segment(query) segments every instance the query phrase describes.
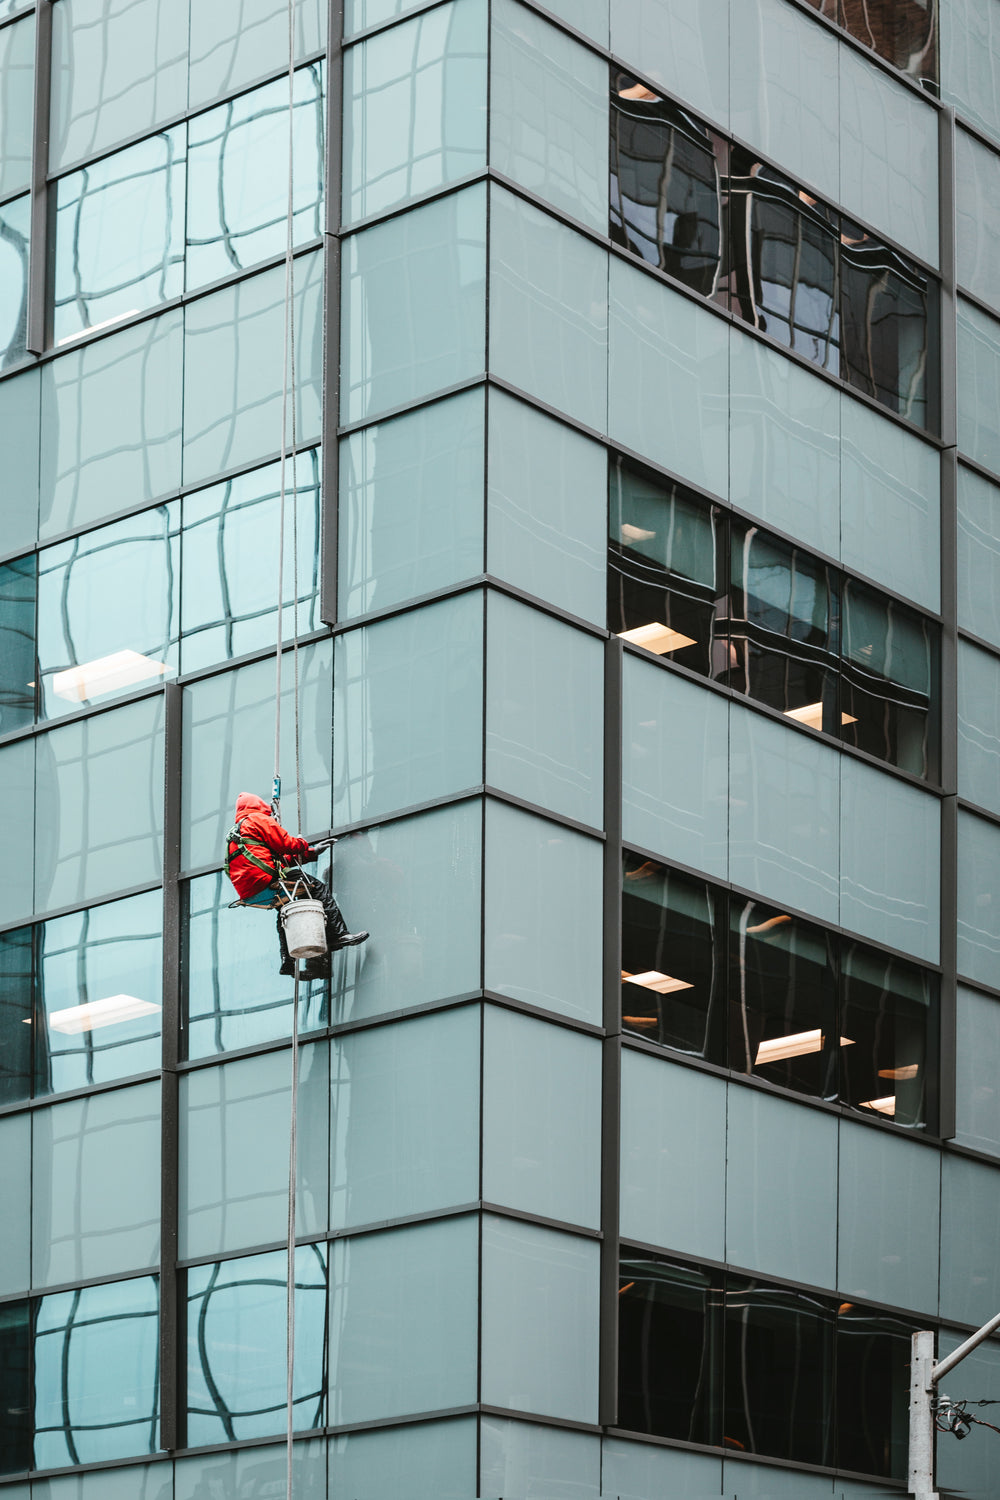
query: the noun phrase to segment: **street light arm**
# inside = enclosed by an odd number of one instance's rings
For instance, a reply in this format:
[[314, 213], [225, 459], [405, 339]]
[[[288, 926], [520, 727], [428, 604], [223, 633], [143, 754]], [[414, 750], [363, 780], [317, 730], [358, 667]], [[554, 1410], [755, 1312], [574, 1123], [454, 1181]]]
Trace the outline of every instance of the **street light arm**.
[[930, 1383], [935, 1386], [957, 1365], [1000, 1326], [1000, 1313], [998, 1313], [943, 1360], [936, 1363], [930, 1375]]

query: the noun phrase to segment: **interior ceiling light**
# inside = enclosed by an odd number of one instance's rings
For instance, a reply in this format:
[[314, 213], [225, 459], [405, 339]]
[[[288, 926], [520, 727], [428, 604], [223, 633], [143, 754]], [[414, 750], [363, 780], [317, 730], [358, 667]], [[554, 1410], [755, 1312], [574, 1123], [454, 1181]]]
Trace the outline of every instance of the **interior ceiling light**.
[[63, 337], [57, 341], [56, 347], [60, 347], [131, 317], [138, 315], [140, 309], [132, 309], [113, 316]]
[[[784, 711], [787, 716], [818, 730], [822, 730], [823, 708], [822, 701], [794, 709]], [[841, 725], [857, 722], [857, 718], [842, 712], [841, 717]]]
[[52, 682], [54, 694], [68, 700], [80, 702], [161, 676], [168, 670], [167, 664], [155, 661], [132, 650], [126, 649], [54, 674]]
[[694, 987], [692, 983], [675, 978], [654, 970], [635, 974], [622, 970], [621, 974], [622, 980], [654, 991], [661, 994], [665, 994]]
[[864, 1101], [862, 1107], [871, 1109], [889, 1116], [894, 1116], [896, 1107], [896, 1100], [894, 1095], [882, 1098]]
[[630, 523], [624, 523], [621, 528], [621, 537], [624, 542], [644, 541], [653, 539], [656, 535], [655, 531], [641, 528]]
[[695, 644], [695, 639], [658, 622], [651, 623], [619, 633], [620, 638], [642, 647], [658, 655], [665, 654]]
[[[819, 1052], [823, 1048], [824, 1038], [821, 1030], [818, 1029], [763, 1041], [759, 1045], [756, 1058], [756, 1065], [771, 1063], [793, 1057]], [[855, 1044], [852, 1039], [841, 1037], [840, 1042], [841, 1047]]]
[[67, 1034], [76, 1034], [147, 1015], [160, 1012], [161, 1006], [132, 996], [121, 994], [50, 1013], [48, 1020], [50, 1029]]
[[912, 1080], [919, 1072], [919, 1063], [910, 1065], [906, 1065], [895, 1068], [880, 1069], [876, 1076], [894, 1081], [903, 1080]]

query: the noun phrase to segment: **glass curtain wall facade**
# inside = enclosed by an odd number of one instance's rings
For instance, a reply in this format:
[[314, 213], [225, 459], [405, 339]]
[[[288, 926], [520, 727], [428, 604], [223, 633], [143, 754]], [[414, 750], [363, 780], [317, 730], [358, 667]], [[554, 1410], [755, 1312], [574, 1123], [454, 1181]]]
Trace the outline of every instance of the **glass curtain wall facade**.
[[[930, 1326], [946, 1351], [1000, 1307], [1000, 224], [1000, 0], [294, 0], [292, 84], [284, 0], [0, 0], [0, 760], [10, 846], [0, 886], [0, 1500], [201, 1500], [283, 1494], [291, 982], [278, 977], [273, 921], [229, 906], [221, 855], [236, 793], [271, 785], [277, 631], [298, 641], [301, 780], [295, 789], [291, 649], [283, 672], [284, 821], [313, 838], [336, 833], [330, 876], [350, 924], [373, 934], [300, 992], [294, 1494], [301, 1500], [507, 1500], [894, 1496], [904, 1491], [909, 1333]], [[291, 135], [296, 407], [282, 578], [278, 577], [286, 222]], [[1000, 1459], [978, 1433], [938, 1452], [941, 1495], [996, 1496]], [[988, 1342], [948, 1385], [955, 1398], [1000, 1398], [1000, 1346]]]

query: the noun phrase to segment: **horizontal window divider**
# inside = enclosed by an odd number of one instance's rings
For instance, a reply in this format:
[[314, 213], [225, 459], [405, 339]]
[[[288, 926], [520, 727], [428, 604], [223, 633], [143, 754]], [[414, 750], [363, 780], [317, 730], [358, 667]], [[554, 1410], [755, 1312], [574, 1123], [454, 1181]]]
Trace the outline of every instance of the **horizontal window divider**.
[[500, 1204], [481, 1199], [479, 1206], [482, 1212], [495, 1216], [532, 1224], [553, 1229], [567, 1234], [598, 1241], [604, 1237], [600, 1229], [567, 1222]]
[[480, 1212], [481, 1202], [477, 1199], [461, 1204], [407, 1215], [390, 1217], [356, 1226], [351, 1226], [329, 1231], [326, 1239], [330, 1243], [427, 1223], [437, 1222], [442, 1220], [469, 1216]]
[[602, 830], [503, 790], [487, 783], [484, 788], [485, 794], [489, 797], [538, 816], [558, 825], [575, 831], [601, 842], [606, 841], [606, 835]]
[[409, 198], [357, 220], [341, 223], [336, 230], [326, 232], [328, 237], [338, 239], [343, 243], [371, 228], [391, 221], [419, 208], [457, 194], [470, 186], [486, 181], [491, 175], [487, 167], [482, 167], [420, 194]]
[[957, 806], [961, 811], [966, 812], [994, 825], [1000, 826], [1000, 813], [995, 810], [973, 802], [957, 794]]
[[487, 1403], [479, 1403], [478, 1412], [483, 1415], [548, 1427], [600, 1436], [606, 1430], [597, 1424], [528, 1411], [514, 1407], [502, 1407]]
[[[197, 1058], [178, 1061], [175, 1071], [180, 1075], [192, 1073], [216, 1066], [221, 1066], [251, 1057], [262, 1056], [275, 1052], [290, 1051], [292, 1037], [288, 1034], [244, 1047], [210, 1054]], [[327, 1028], [317, 1028], [299, 1033], [298, 1044], [302, 1047], [326, 1040], [329, 1033]], [[189, 1029], [190, 1021], [185, 1014], [181, 1028], [182, 1036]], [[290, 1010], [292, 1003], [292, 997], [290, 992], [286, 1003]]]
[[538, 1019], [577, 1033], [602, 1039], [606, 1034], [602, 1026], [547, 1009], [487, 988], [483, 992], [483, 998], [486, 1002], [501, 1008]]
[[959, 449], [957, 455], [959, 466], [966, 468], [992, 483], [994, 485], [1000, 487], [1000, 472], [991, 469]]
[[627, 641], [623, 641], [626, 655], [649, 663], [694, 684], [698, 684], [723, 697], [814, 741], [819, 741], [838, 753], [857, 759], [940, 800], [952, 794], [939, 785], [847, 743], [826, 731], [811, 728], [792, 718], [786, 713], [684, 666], [648, 651]]
[[329, 633], [336, 637], [384, 621], [389, 620], [439, 602], [459, 597], [464, 594], [484, 589], [490, 580], [485, 573], [478, 573], [458, 582], [400, 601], [381, 610], [375, 609], [356, 616], [342, 618], [329, 628]]
[[949, 104], [948, 107], [954, 112], [957, 126], [973, 137], [981, 144], [987, 147], [995, 154], [1000, 155], [1000, 139], [992, 135], [981, 126], [962, 114], [960, 104]]
[[0, 923], [0, 932], [7, 932], [30, 926], [35, 926], [42, 922], [102, 905], [132, 896], [160, 890], [162, 886], [162, 879], [157, 880], [119, 889], [113, 892], [83, 900], [23, 917], [17, 920]]
[[[225, 1264], [263, 1254], [282, 1252], [287, 1251], [287, 1238], [283, 1237], [281, 1239], [255, 1244], [249, 1247], [208, 1253], [188, 1258], [178, 1258], [176, 1265], [177, 1270], [186, 1270], [214, 1264]], [[329, 1238], [326, 1232], [320, 1232], [309, 1235], [296, 1236], [296, 1249], [316, 1244], [325, 1244]]]
[[471, 990], [463, 993], [423, 1003], [410, 1007], [402, 1007], [376, 1015], [359, 1017], [355, 1019], [331, 1024], [328, 1029], [328, 1035], [333, 1039], [347, 1035], [450, 1010], [482, 1002], [483, 994], [482, 990]]
[[101, 1286], [108, 1286], [152, 1277], [159, 1280], [159, 1260], [146, 1268], [122, 1270], [113, 1274], [104, 1273], [94, 1277], [78, 1279], [36, 1287], [13, 1294], [4, 1294], [0, 1299], [0, 1303], [8, 1305], [13, 1302], [36, 1301], [44, 1297], [75, 1290]]
[[353, 833], [360, 832], [387, 825], [418, 814], [483, 796], [485, 791], [484, 785], [480, 783], [460, 790], [392, 811], [381, 816], [369, 817], [335, 828], [335, 837], [339, 839]]
[[575, 614], [544, 598], [509, 582], [494, 574], [487, 573], [483, 575], [483, 583], [489, 588], [517, 601], [522, 602], [539, 611], [603, 642], [609, 638], [610, 634], [608, 628]]
[[0, 1118], [23, 1112], [37, 1110], [71, 1101], [88, 1098], [151, 1082], [161, 1082], [161, 1070], [157, 1068], [136, 1073], [104, 1082], [52, 1093], [35, 1095], [24, 1099], [0, 1105]]
[[[37, 739], [68, 725], [78, 724], [128, 705], [146, 701], [163, 696], [165, 683], [161, 680], [148, 687], [137, 687], [134, 692], [127, 692], [110, 702], [79, 709], [51, 719], [40, 719], [22, 729], [14, 730], [0, 737], [0, 747], [27, 739]], [[157, 880], [156, 885], [163, 883]], [[75, 906], [66, 909], [73, 910]]]
[[34, 15], [36, 10], [36, 5], [32, 3], [10, 15], [0, 18], [0, 31], [26, 17]]
[[26, 186], [0, 195], [0, 210], [21, 198], [27, 198], [30, 194], [30, 183]]
[[956, 630], [958, 640], [975, 647], [996, 658], [1000, 658], [1000, 646], [960, 626]]
[[[596, 429], [492, 372], [487, 372], [486, 381], [490, 388], [506, 393], [526, 405], [554, 419], [565, 426], [603, 446], [610, 451], [622, 451], [606, 433]], [[689, 484], [689, 488], [708, 498], [716, 498], [697, 486]], [[662, 469], [658, 472], [668, 473]]]
[[361, 1422], [331, 1425], [323, 1429], [323, 1435], [333, 1438], [383, 1429], [405, 1427], [457, 1417], [477, 1415], [481, 1409], [477, 1403], [469, 1403], [461, 1405], [408, 1414], [390, 1416]]
[[956, 294], [960, 301], [968, 303], [1000, 324], [1000, 308], [988, 302], [976, 293], [966, 289], [960, 283], [955, 287]]
[[372, 427], [445, 400], [452, 396], [485, 384], [487, 380], [486, 368], [476, 374], [439, 389], [419, 399], [402, 403], [357, 420], [339, 425], [336, 430], [338, 440], [367, 428]]
[[[178, 674], [170, 680], [183, 688], [261, 661], [266, 661], [275, 657], [275, 642], [267, 647], [262, 647], [190, 672]], [[282, 653], [283, 661], [298, 646], [299, 650], [330, 638], [330, 627], [322, 626], [314, 630], [301, 634], [295, 641], [283, 636]], [[293, 605], [289, 600], [284, 607], [290, 611]], [[182, 649], [184, 638], [182, 634], [181, 639]]]
[[435, 9], [441, 8], [449, 0], [423, 0], [423, 3], [418, 3], [400, 15], [395, 15], [346, 35], [343, 39], [343, 48], [345, 52], [355, 45], [383, 32], [390, 31], [409, 20]]
[[982, 980], [966, 977], [959, 971], [957, 975], [957, 983], [961, 986], [975, 991], [984, 997], [1000, 1001], [1000, 986], [992, 986]]
[[959, 1157], [974, 1161], [1000, 1172], [1000, 1144], [995, 1152], [961, 1143], [952, 1137], [942, 1142], [943, 1149], [947, 1155]]
[[[62, 166], [56, 171], [48, 173], [47, 180], [50, 185], [84, 168], [93, 166], [129, 148], [185, 123], [198, 120], [201, 116], [224, 104], [233, 102], [268, 84], [287, 79], [288, 71], [286, 66], [276, 71], [272, 70], [244, 85], [235, 93], [224, 93], [198, 106], [196, 110], [178, 112], [159, 123], [155, 129], [145, 128], [92, 155], [85, 155]], [[295, 72], [326, 59], [327, 49], [323, 48], [306, 54], [295, 62]]]

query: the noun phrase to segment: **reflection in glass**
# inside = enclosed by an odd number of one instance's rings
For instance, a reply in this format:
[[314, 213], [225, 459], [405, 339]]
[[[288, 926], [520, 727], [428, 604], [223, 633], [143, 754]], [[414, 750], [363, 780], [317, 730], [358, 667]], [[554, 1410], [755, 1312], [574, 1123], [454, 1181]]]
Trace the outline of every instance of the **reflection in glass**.
[[723, 542], [725, 522], [720, 508], [708, 506], [683, 486], [652, 476], [618, 457], [610, 469], [610, 528], [608, 562], [608, 627], [630, 642], [708, 676], [719, 666], [713, 635], [717, 591], [718, 551]]
[[158, 1289], [156, 1277], [144, 1277], [48, 1295], [38, 1302], [34, 1349], [35, 1467], [44, 1468], [95, 1462], [157, 1451], [158, 1443]]
[[845, 1302], [838, 1307], [836, 1336], [837, 1384], [837, 1466], [842, 1469], [901, 1479], [907, 1474], [909, 1374], [912, 1326], [897, 1319]]
[[936, 95], [938, 78], [938, 0], [806, 0], [817, 10], [843, 28], [857, 40]]
[[55, 343], [65, 342], [89, 328], [115, 322], [183, 292], [185, 145], [185, 127], [179, 125], [60, 179], [56, 189], [55, 272], [53, 322]]
[[837, 1050], [848, 1041], [835, 1035], [836, 985], [831, 936], [823, 929], [733, 893], [730, 906], [731, 966], [729, 1033], [729, 1063], [732, 1068], [800, 1092], [823, 1097], [835, 1097], [837, 1086]]
[[28, 726], [34, 719], [37, 677], [35, 647], [36, 559], [33, 554], [0, 566], [0, 733], [6, 733]]
[[[194, 1446], [268, 1435], [284, 1430], [286, 1403], [286, 1252], [279, 1251], [191, 1268], [188, 1273], [188, 1442]], [[295, 1391], [296, 1427], [301, 1430], [321, 1426], [324, 1420], [326, 1364], [326, 1250], [323, 1244], [300, 1246], [295, 1253], [296, 1323]]]
[[646, 1259], [621, 1262], [619, 1297], [619, 1424], [626, 1429], [702, 1443], [719, 1443], [719, 1397], [722, 1380], [721, 1319], [722, 1275], [658, 1260]]
[[43, 716], [52, 718], [120, 693], [154, 686], [177, 670], [179, 555], [179, 503], [174, 501], [43, 550], [39, 556], [38, 603], [38, 649]]
[[612, 239], [705, 296], [713, 296], [719, 275], [721, 242], [720, 174], [716, 153], [722, 141], [691, 115], [656, 94], [628, 74], [613, 72], [611, 90], [610, 205]]
[[26, 358], [28, 279], [30, 224], [30, 197], [26, 195], [0, 206], [0, 370]]
[[923, 1126], [930, 1118], [932, 1080], [928, 1075], [932, 1058], [936, 1056], [937, 1014], [937, 982], [930, 974], [902, 960], [888, 957], [857, 943], [847, 943], [841, 960], [842, 1029], [854, 1044], [841, 1050], [842, 1101], [870, 1114], [874, 1113], [903, 1126]]
[[653, 861], [628, 853], [624, 854], [622, 910], [622, 1027], [668, 1046], [723, 1064], [725, 1059], [721, 1012], [725, 981], [722, 947], [716, 940], [719, 898], [708, 884], [686, 878]]
[[33, 927], [23, 927], [0, 933], [0, 1104], [12, 1103], [31, 1096], [31, 1025], [32, 1009], [33, 955]]
[[[35, 22], [33, 17], [26, 17], [20, 23], [0, 29], [0, 190], [0, 195], [5, 196], [30, 187], [31, 167], [35, 42]], [[0, 2], [0, 19], [7, 13], [6, 6]]]
[[[281, 79], [210, 110], [189, 122], [186, 286], [189, 290], [285, 251], [288, 180], [288, 81]], [[323, 234], [323, 63], [318, 62], [295, 72], [293, 113], [294, 244], [299, 244]]]
[[31, 1398], [30, 1365], [31, 1320], [30, 1304], [26, 1301], [0, 1303], [0, 1474], [17, 1473], [28, 1469], [31, 1464]]
[[917, 613], [852, 580], [846, 580], [843, 597], [843, 640], [842, 737], [849, 743], [924, 778], [937, 776], [937, 630]]
[[935, 284], [908, 259], [845, 218], [841, 225], [842, 334], [840, 375], [851, 385], [924, 428], [935, 424], [935, 413], [931, 411], [928, 396], [928, 374], [932, 359], [928, 337]]
[[725, 1396], [723, 1445], [739, 1451], [777, 1456], [804, 1463], [829, 1464], [833, 1462], [833, 1349], [834, 1319], [831, 1305], [820, 1297], [727, 1277], [725, 1301]]
[[[189, 881], [184, 974], [187, 993], [186, 1049], [190, 1059], [253, 1045], [291, 1034], [292, 982], [276, 975], [274, 918], [267, 912], [231, 912], [227, 909], [233, 893], [227, 878], [218, 872]], [[328, 1023], [328, 981], [301, 982], [299, 1032], [311, 1031]]]
[[157, 890], [52, 919], [38, 927], [37, 998], [35, 1021], [34, 1088], [40, 1094], [82, 1087], [160, 1067], [162, 894]]
[[[280, 464], [276, 463], [183, 497], [181, 616], [183, 668], [186, 672], [272, 644], [276, 638], [275, 564], [280, 512]], [[297, 625], [299, 636], [319, 626], [318, 605], [320, 510], [320, 458], [318, 449], [296, 455], [286, 466], [283, 638], [291, 639], [297, 618], [292, 606], [297, 555], [298, 606]]]

